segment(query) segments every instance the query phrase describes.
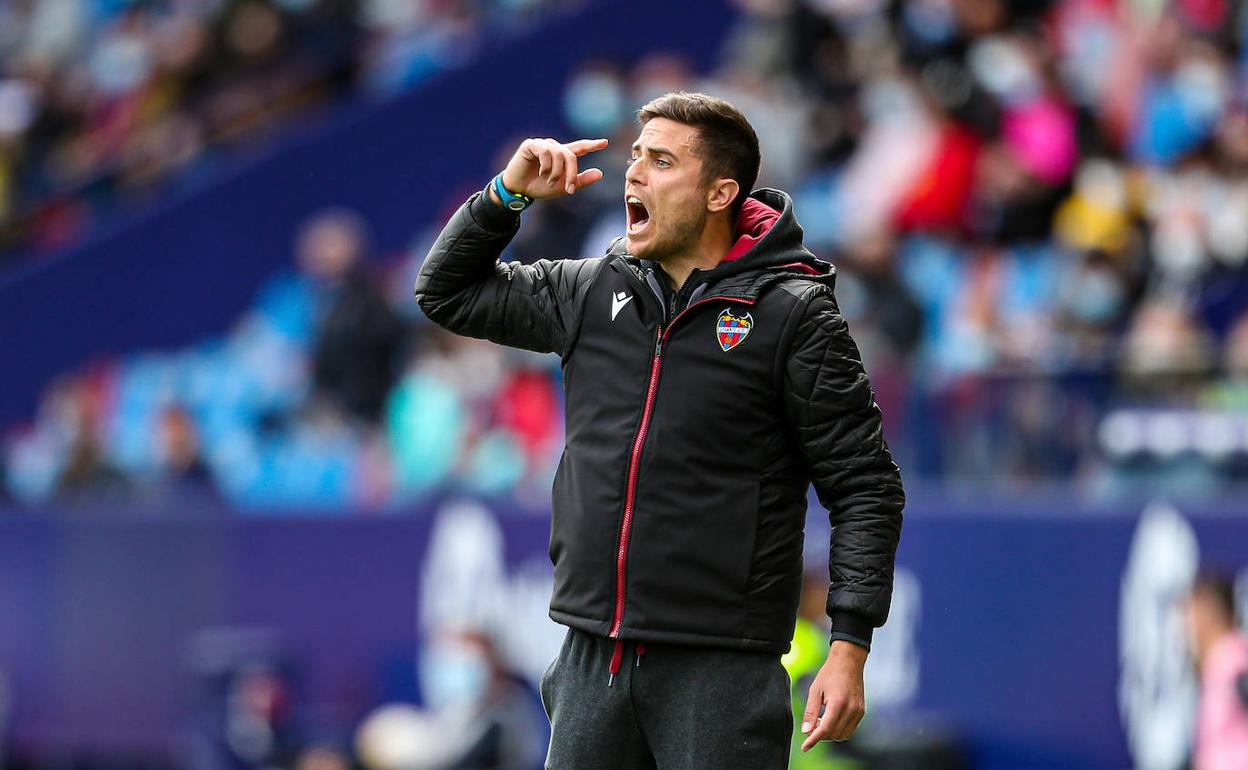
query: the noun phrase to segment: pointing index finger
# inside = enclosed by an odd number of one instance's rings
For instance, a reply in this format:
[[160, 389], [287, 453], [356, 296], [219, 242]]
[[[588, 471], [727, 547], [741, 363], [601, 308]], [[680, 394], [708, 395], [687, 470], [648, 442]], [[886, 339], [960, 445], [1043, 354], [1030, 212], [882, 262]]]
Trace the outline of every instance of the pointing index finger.
[[577, 156], [582, 156], [589, 153], [603, 149], [608, 145], [609, 140], [605, 138], [599, 139], [585, 139], [577, 140], [567, 143], [565, 146]]

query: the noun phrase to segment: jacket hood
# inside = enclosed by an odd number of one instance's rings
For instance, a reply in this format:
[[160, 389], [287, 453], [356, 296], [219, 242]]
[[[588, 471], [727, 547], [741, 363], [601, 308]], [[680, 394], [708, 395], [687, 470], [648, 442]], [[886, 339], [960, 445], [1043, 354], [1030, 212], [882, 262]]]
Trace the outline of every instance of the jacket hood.
[[763, 188], [752, 193], [744, 203], [736, 224], [737, 240], [721, 262], [720, 268], [732, 267], [738, 270], [792, 266], [796, 271], [814, 275], [823, 275], [833, 271], [831, 264], [817, 258], [803, 245], [803, 231], [796, 218], [791, 197], [778, 189]]
[[[736, 240], [720, 263], [700, 276], [702, 281], [715, 284], [717, 292], [739, 292], [755, 296], [766, 284], [782, 279], [800, 276], [833, 284], [836, 270], [832, 264], [816, 257], [803, 245], [803, 231], [795, 216], [791, 197], [778, 189], [763, 188], [752, 192], [744, 203], [736, 224]], [[655, 264], [648, 260], [639, 260], [626, 253], [626, 238], [619, 238], [611, 250], [646, 271], [654, 270]]]
[[735, 229], [736, 240], [728, 252], [721, 261], [726, 262], [736, 261], [747, 254], [769, 233], [781, 216], [781, 211], [756, 198], [747, 197], [737, 218]]

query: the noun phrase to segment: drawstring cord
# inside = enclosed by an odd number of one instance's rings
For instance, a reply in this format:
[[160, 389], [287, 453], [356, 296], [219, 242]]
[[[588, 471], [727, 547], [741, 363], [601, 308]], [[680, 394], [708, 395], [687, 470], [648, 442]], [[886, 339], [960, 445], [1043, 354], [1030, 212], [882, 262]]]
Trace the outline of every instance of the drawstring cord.
[[[624, 645], [624, 641], [616, 638], [614, 646], [612, 657], [609, 668], [609, 675], [608, 686], [612, 687], [615, 679], [618, 674], [622, 664]], [[646, 651], [646, 645], [643, 643], [637, 643], [635, 649], [635, 667], [641, 667], [641, 659], [644, 655]]]
[[616, 639], [612, 656], [609, 668], [609, 676], [608, 687], [612, 686], [621, 666], [624, 642], [620, 639]]

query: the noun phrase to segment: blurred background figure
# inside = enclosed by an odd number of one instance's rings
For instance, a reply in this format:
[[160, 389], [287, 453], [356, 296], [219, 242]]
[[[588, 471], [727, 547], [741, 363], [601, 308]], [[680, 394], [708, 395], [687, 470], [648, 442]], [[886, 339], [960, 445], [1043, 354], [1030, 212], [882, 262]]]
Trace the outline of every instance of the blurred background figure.
[[367, 243], [365, 225], [356, 213], [345, 210], [333, 210], [319, 213], [300, 229], [296, 249], [299, 266], [311, 284], [317, 320], [312, 358], [312, 384], [316, 394], [325, 397], [351, 417], [369, 424], [377, 424], [387, 396], [397, 378], [398, 358], [403, 329], [362, 260]]
[[488, 634], [472, 629], [446, 629], [436, 633], [422, 651], [418, 668], [424, 708], [395, 704], [380, 707], [366, 718], [356, 733], [356, 748], [363, 764], [370, 770], [536, 770], [543, 766], [549, 730], [539, 697], [528, 681], [508, 667]]
[[196, 720], [192, 758], [197, 770], [254, 770], [273, 767], [288, 767], [294, 764], [306, 739], [302, 732], [293, 671], [284, 643], [270, 629], [222, 628], [199, 631], [192, 640], [188, 651], [191, 670], [196, 683], [195, 696]]
[[127, 497], [132, 490], [132, 483], [108, 458], [100, 438], [100, 393], [86, 378], [70, 378], [60, 383], [50, 396], [48, 407], [57, 426], [54, 430], [64, 449], [64, 463], [56, 474], [55, 495], [60, 500], [81, 504], [110, 498]]
[[158, 437], [160, 460], [159, 483], [164, 486], [163, 494], [173, 499], [214, 494], [216, 487], [212, 473], [202, 453], [202, 445], [197, 426], [193, 418], [180, 406], [174, 405], [169, 407], [162, 413]]
[[1233, 581], [1226, 576], [1208, 573], [1198, 576], [1183, 605], [1184, 621], [1192, 656], [1199, 674], [1200, 696], [1193, 770], [1229, 770], [1242, 766], [1248, 755], [1248, 636], [1236, 623]]

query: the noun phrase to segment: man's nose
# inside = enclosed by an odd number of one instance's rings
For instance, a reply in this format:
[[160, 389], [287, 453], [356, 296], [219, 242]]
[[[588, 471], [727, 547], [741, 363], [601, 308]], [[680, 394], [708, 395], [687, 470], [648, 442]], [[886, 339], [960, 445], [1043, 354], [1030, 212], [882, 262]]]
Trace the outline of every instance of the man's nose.
[[642, 183], [641, 168], [643, 164], [637, 161], [633, 161], [628, 164], [625, 175], [626, 183], [633, 184], [638, 184]]

